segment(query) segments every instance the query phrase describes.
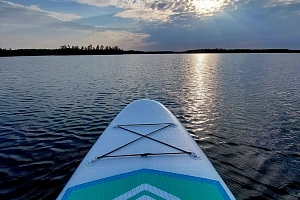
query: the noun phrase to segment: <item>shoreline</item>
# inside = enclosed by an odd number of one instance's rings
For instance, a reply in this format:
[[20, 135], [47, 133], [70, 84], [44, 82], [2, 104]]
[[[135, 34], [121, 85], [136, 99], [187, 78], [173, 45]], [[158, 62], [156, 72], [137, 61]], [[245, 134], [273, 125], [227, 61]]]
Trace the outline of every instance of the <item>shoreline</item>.
[[278, 53], [282, 54], [293, 53], [300, 53], [300, 50], [280, 49], [201, 49], [182, 51], [146, 51], [124, 50], [91, 50], [57, 49], [18, 49], [14, 50], [0, 49], [0, 57], [8, 57], [31, 56], [69, 56], [92, 55], [124, 55], [141, 54], [139, 55], [146, 54], [205, 54], [209, 53], [216, 54], [229, 54], [258, 53], [262, 54], [271, 53]]

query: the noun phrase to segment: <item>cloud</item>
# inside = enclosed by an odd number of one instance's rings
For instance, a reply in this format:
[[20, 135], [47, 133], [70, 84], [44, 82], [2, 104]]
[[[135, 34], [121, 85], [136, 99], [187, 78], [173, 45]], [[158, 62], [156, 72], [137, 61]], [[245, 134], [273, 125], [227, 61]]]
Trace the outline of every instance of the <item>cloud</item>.
[[132, 18], [138, 20], [150, 21], [165, 22], [171, 22], [174, 16], [183, 15], [183, 16], [188, 15], [196, 17], [200, 17], [210, 16], [225, 9], [234, 5], [237, 0], [158, 0], [121, 0], [123, 1], [115, 0], [73, 0], [79, 3], [84, 4], [101, 7], [106, 7], [113, 6], [124, 10], [114, 16], [120, 17], [127, 18]]
[[109, 45], [113, 46], [117, 45], [123, 48], [130, 49], [143, 49], [150, 46], [155, 44], [155, 42], [151, 42], [147, 43], [146, 44], [145, 39], [149, 37], [149, 35], [144, 33], [135, 33], [127, 31], [114, 31], [106, 30], [108, 31], [100, 32], [94, 32], [91, 36], [91, 41], [96, 41], [97, 44], [103, 43], [103, 38], [105, 38], [105, 40], [109, 41], [110, 44], [103, 44], [105, 45]]
[[169, 10], [166, 12], [155, 9], [153, 9], [151, 5], [156, 1], [152, 0], [126, 0], [122, 1], [114, 0], [73, 0], [79, 3], [84, 4], [100, 7], [107, 7], [112, 6], [123, 9], [124, 10], [120, 12], [115, 15], [117, 17], [128, 18], [132, 18], [137, 20], [154, 21], [168, 21], [170, 15], [175, 14], [173, 11]]
[[1, 8], [5, 7], [19, 9], [23, 9], [29, 11], [36, 12], [40, 14], [44, 14], [52, 18], [62, 21], [70, 21], [81, 18], [80, 17], [80, 16], [73, 14], [65, 13], [61, 13], [49, 11], [43, 10], [36, 5], [26, 6], [18, 4], [13, 3], [8, 1], [0, 1], [1, 2], [2, 2]]
[[275, 11], [281, 15], [282, 17], [286, 17], [296, 15], [300, 15], [300, 1], [298, 0], [271, 0], [267, 5], [266, 7], [269, 8], [271, 7]]
[[271, 0], [270, 4], [271, 2], [273, 5], [284, 4], [296, 4], [300, 2], [297, 0]]
[[116, 28], [112, 28], [101, 26], [85, 25], [71, 20], [78, 19], [78, 17], [73, 18], [73, 14], [67, 14], [47, 11], [43, 10], [36, 6], [24, 6], [19, 4], [15, 4], [7, 1], [0, 1], [0, 43], [2, 48], [57, 48], [63, 44], [86, 46], [90, 44], [94, 45], [99, 44], [113, 46], [118, 46], [125, 49], [143, 49], [148, 46], [154, 44], [153, 42], [146, 43], [145, 40], [149, 35], [145, 33], [135, 32], [128, 30], [124, 30]]
[[[122, 9], [119, 13], [115, 14], [115, 17], [128, 18], [134, 19], [139, 21], [143, 21], [163, 23], [167, 22], [171, 23], [178, 18], [184, 18], [187, 16], [195, 17], [196, 18], [201, 19], [218, 14], [224, 12], [230, 12], [238, 9], [242, 7], [246, 7], [254, 4], [262, 7], [256, 7], [253, 9], [267, 8], [272, 7], [276, 7], [282, 10], [277, 12], [284, 12], [286, 16], [289, 10], [293, 11], [290, 15], [296, 14], [300, 14], [300, 9], [298, 9], [298, 5], [300, 4], [299, 0], [267, 0], [263, 1], [255, 0], [72, 0], [78, 3], [83, 4], [100, 7], [111, 7], [111, 6]], [[296, 6], [298, 10], [292, 9], [292, 6]]]
[[3, 33], [0, 29], [0, 34], [5, 37], [0, 38], [1, 47], [6, 48], [58, 48], [64, 44], [84, 46], [91, 44], [95, 45], [99, 44], [111, 46], [118, 46], [125, 49], [143, 49], [152, 44], [144, 42], [145, 38], [149, 37], [149, 35], [141, 33], [134, 33], [126, 31], [103, 31], [99, 32], [90, 30], [75, 30], [66, 28], [62, 29], [40, 28], [42, 27], [31, 29], [22, 29], [22, 33], [15, 31], [15, 30], [20, 28], [19, 26], [17, 27], [10, 27], [12, 31], [8, 34]]
[[134, 9], [132, 10], [126, 10], [122, 12], [118, 13], [113, 16], [117, 17], [126, 18], [130, 18], [138, 20], [143, 20], [151, 22], [158, 21], [166, 22], [169, 21], [171, 15], [175, 14], [171, 12], [154, 11], [147, 9], [143, 10], [139, 9]]

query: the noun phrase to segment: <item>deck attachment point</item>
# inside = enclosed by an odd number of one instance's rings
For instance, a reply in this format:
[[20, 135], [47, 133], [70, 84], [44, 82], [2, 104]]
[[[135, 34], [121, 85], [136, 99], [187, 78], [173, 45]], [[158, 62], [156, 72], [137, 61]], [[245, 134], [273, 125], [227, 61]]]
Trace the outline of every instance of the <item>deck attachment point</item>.
[[92, 160], [87, 161], [87, 165], [94, 165], [98, 159], [99, 158], [95, 157], [91, 159]]
[[201, 157], [194, 152], [191, 152], [191, 156], [193, 159], [197, 159]]

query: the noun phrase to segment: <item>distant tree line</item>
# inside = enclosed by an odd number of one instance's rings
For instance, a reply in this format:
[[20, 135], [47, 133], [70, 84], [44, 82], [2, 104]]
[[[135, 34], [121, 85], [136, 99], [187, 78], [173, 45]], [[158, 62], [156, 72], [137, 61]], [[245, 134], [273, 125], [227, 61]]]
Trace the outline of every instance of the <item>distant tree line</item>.
[[186, 53], [300, 53], [300, 50], [281, 49], [229, 49], [219, 48], [216, 48], [212, 49], [204, 49], [188, 50], [184, 52]]
[[55, 49], [14, 49], [16, 50], [8, 49], [4, 49], [0, 48], [0, 57], [13, 56], [34, 56], [55, 55], [106, 55], [123, 54], [123, 49], [122, 49], [117, 46], [112, 47], [110, 46], [106, 46], [100, 45], [94, 46], [91, 44], [87, 46], [80, 46], [82, 47], [77, 46], [63, 45], [59, 47], [61, 48]]
[[87, 46], [80, 46], [82, 47], [77, 46], [63, 45], [59, 47], [61, 48], [55, 49], [14, 49], [16, 50], [8, 49], [2, 49], [0, 46], [0, 57], [15, 56], [36, 56], [59, 55], [108, 55], [129, 54], [177, 54], [186, 53], [184, 54], [193, 53], [300, 53], [300, 50], [278, 49], [225, 49], [221, 48], [207, 49], [201, 49], [182, 51], [178, 52], [174, 51], [146, 51], [124, 50], [116, 46], [113, 47], [100, 45], [94, 46], [91, 44]]
[[60, 46], [60, 50], [68, 50], [79, 51], [77, 50], [84, 51], [116, 51], [121, 52], [124, 50], [122, 49], [121, 49], [117, 46], [112, 47], [110, 46], [97, 45], [96, 47], [91, 44], [85, 47], [83, 46], [79, 47], [78, 45], [76, 46], [64, 45]]

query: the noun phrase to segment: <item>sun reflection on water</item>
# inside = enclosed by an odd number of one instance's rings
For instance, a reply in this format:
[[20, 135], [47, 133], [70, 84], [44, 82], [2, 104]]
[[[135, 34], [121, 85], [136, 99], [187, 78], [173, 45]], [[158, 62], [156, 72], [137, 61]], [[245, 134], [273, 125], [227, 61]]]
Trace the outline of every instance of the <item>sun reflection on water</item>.
[[215, 89], [216, 83], [215, 85], [216, 75], [216, 64], [218, 60], [219, 57], [217, 55], [201, 54], [195, 54], [191, 55], [191, 60], [193, 60], [193, 64], [189, 69], [189, 82], [191, 85], [196, 91], [192, 91], [194, 96], [196, 95], [196, 99], [201, 100], [200, 102], [204, 105], [209, 105], [212, 100], [212, 99], [215, 95]]
[[191, 54], [189, 58], [191, 64], [186, 72], [186, 84], [187, 92], [184, 101], [186, 105], [186, 108], [191, 115], [185, 117], [190, 124], [193, 130], [190, 130], [197, 136], [193, 138], [198, 141], [205, 140], [209, 138], [208, 134], [212, 133], [212, 130], [215, 125], [214, 121], [216, 120], [218, 115], [215, 104], [216, 100], [218, 83], [217, 82], [217, 66], [219, 57], [218, 55], [200, 54]]

